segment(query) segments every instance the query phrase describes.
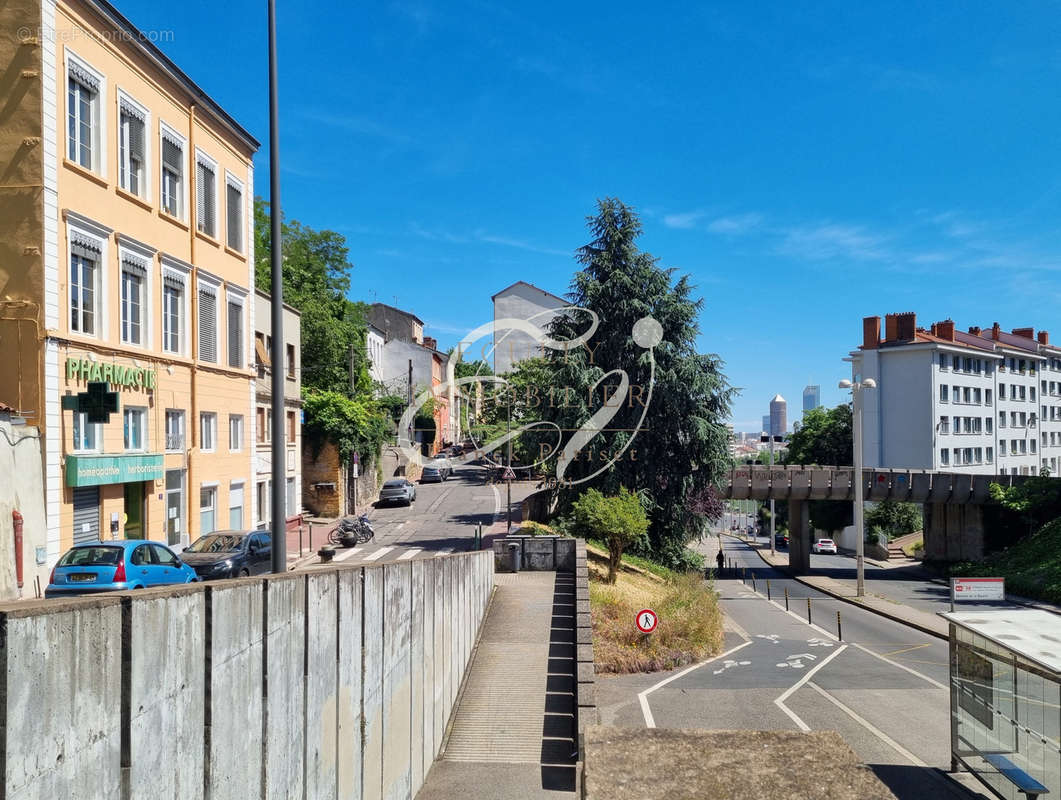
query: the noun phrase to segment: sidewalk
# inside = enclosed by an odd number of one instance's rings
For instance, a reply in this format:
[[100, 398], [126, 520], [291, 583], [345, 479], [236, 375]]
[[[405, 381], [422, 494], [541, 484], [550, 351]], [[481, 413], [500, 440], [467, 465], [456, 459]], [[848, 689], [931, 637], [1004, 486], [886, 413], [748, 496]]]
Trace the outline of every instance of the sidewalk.
[[[866, 563], [880, 568], [865, 571], [865, 596], [858, 598], [854, 562], [843, 576], [822, 573], [836, 570], [814, 570], [808, 575], [792, 575], [793, 579], [833, 596], [943, 639], [948, 639], [950, 625], [936, 613], [950, 610], [949, 588], [946, 581], [936, 576], [917, 562], [905, 559], [895, 565], [866, 559]], [[788, 572], [788, 554], [784, 551], [770, 553], [768, 544], [749, 542], [765, 563]], [[1034, 607], [1061, 615], [1061, 607], [1013, 595], [1006, 593], [1007, 604]], [[979, 604], [963, 604], [965, 608], [984, 608]]]
[[531, 800], [576, 797], [575, 703], [575, 606], [574, 575], [548, 572], [499, 573], [495, 578], [495, 592], [441, 752], [417, 796], [418, 800], [451, 800], [458, 797], [482, 800]]

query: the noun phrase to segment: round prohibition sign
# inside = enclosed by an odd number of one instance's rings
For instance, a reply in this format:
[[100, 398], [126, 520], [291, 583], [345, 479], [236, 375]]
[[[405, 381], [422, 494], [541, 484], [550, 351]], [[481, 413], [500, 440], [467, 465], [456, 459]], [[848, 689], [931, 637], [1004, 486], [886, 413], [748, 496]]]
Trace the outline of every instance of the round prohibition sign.
[[650, 609], [644, 609], [637, 613], [636, 622], [637, 628], [643, 633], [648, 634], [653, 632], [656, 628], [658, 624], [658, 618], [655, 612]]

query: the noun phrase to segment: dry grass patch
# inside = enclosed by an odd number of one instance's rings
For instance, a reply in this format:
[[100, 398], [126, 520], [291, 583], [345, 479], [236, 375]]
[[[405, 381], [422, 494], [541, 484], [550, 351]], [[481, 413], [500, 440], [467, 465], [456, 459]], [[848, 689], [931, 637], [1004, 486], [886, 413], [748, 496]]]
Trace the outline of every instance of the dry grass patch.
[[[723, 636], [722, 617], [713, 585], [704, 582], [698, 573], [679, 574], [663, 571], [657, 575], [623, 562], [615, 586], [607, 585], [603, 581], [607, 574], [607, 554], [595, 548], [587, 548], [591, 607], [593, 622], [595, 659], [598, 672], [613, 673], [648, 672], [671, 669], [706, 658], [721, 651]], [[659, 625], [653, 634], [640, 634], [635, 625], [636, 613], [644, 608], [651, 608], [658, 614]]]

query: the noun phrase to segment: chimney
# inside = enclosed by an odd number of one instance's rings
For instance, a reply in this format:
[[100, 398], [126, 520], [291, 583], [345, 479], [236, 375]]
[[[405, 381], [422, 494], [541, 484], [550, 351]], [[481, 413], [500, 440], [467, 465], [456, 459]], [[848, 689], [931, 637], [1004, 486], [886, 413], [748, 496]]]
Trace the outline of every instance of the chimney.
[[950, 341], [954, 341], [955, 331], [955, 322], [949, 319], [938, 323], [933, 326], [938, 337]]
[[968, 330], [969, 334], [976, 336], [980, 336], [982, 329], [978, 326], [971, 326]]
[[992, 328], [992, 340], [998, 341], [1000, 337], [1000, 327], [998, 322], [994, 322]]
[[1044, 345], [1049, 345], [1049, 336], [1048, 332], [1044, 330], [1040, 330], [1038, 333], [1037, 340], [1039, 344]]
[[897, 339], [905, 342], [914, 341], [916, 332], [916, 313], [912, 312], [905, 312], [897, 315]]
[[880, 326], [881, 320], [879, 316], [872, 316], [863, 318], [863, 349], [878, 349], [880, 342]]
[[889, 342], [893, 342], [897, 340], [897, 314], [887, 314], [885, 318], [885, 337], [884, 341]]
[[437, 342], [436, 338], [424, 336], [423, 339], [423, 346], [429, 349], [433, 350], [437, 350]]
[[1035, 337], [1035, 333], [1034, 328], [1028, 327], [1026, 328], [1018, 328], [1012, 330], [1012, 334], [1021, 338], [1034, 339]]

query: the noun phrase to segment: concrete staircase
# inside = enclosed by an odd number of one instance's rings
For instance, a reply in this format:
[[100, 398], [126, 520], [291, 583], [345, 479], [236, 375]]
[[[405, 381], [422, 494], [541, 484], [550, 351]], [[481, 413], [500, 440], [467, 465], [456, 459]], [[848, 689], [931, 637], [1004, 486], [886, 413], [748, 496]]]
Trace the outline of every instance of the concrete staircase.
[[923, 534], [920, 531], [893, 539], [888, 546], [888, 552], [890, 560], [900, 559], [909, 560], [909, 557], [904, 553], [902, 548], [921, 538]]
[[450, 800], [464, 797], [479, 800], [513, 800], [517, 798], [570, 798], [576, 796], [575, 598], [573, 574], [546, 572], [497, 573], [495, 593], [441, 754], [431, 769], [417, 800]]

